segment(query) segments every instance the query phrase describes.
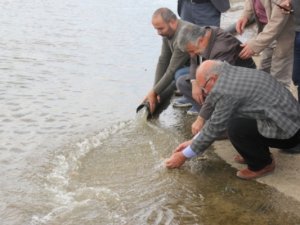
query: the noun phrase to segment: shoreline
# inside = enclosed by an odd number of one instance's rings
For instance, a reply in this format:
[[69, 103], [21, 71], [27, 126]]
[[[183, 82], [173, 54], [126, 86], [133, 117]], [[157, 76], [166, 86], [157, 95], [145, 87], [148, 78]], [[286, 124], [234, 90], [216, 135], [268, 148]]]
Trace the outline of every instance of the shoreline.
[[[270, 186], [276, 189], [287, 196], [291, 197], [300, 203], [300, 175], [300, 166], [299, 162], [300, 158], [300, 154], [291, 154], [285, 153], [278, 149], [272, 148], [271, 151], [274, 157], [276, 167], [274, 172], [266, 176], [255, 179], [256, 181]], [[233, 161], [233, 157], [238, 153], [231, 144], [229, 140], [220, 140], [214, 142], [212, 146], [216, 154], [228, 164], [232, 167], [238, 170], [246, 167]]]

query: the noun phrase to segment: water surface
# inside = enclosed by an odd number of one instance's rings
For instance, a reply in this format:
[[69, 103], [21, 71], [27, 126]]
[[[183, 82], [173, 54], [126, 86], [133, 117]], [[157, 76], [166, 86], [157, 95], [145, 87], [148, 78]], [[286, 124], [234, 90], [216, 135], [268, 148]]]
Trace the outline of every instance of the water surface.
[[[273, 224], [300, 224], [298, 214], [299, 204], [270, 188], [252, 181], [246, 182], [234, 178], [235, 171], [210, 151], [205, 159], [198, 158], [187, 163], [182, 169], [169, 171], [163, 167], [163, 161], [181, 141], [191, 137], [189, 129], [192, 120], [182, 111], [169, 108], [156, 120], [146, 122], [144, 116], [136, 117], [135, 108], [152, 85], [155, 67], [161, 44], [160, 38], [150, 24], [152, 12], [163, 5], [176, 11], [176, 2], [157, 0], [144, 2], [128, 1], [64, 0], [34, 0], [30, 1], [5, 0], [0, 3], [1, 32], [0, 43], [0, 122], [0, 187], [0, 223], [5, 225], [16, 224], [104, 224], [234, 224]], [[237, 4], [231, 12], [223, 15], [223, 24], [230, 24], [237, 15], [241, 4]]]

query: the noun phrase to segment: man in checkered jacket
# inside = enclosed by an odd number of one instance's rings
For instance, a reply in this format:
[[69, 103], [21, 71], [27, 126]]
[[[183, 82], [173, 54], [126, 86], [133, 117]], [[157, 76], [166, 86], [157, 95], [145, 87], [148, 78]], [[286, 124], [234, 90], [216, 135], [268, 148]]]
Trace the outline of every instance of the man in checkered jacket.
[[205, 97], [205, 102], [212, 106], [203, 128], [192, 140], [184, 142], [177, 147], [171, 157], [165, 161], [166, 168], [179, 168], [187, 159], [203, 153], [217, 138], [227, 130], [230, 141], [239, 153], [234, 159], [236, 162], [248, 164], [247, 168], [241, 170], [236, 173], [238, 177], [244, 179], [253, 179], [267, 174], [274, 171], [275, 167], [275, 163], [269, 150], [269, 147], [279, 148], [284, 150], [297, 152], [300, 148], [300, 107], [296, 100], [286, 88], [273, 77], [267, 73], [253, 69], [233, 66], [221, 61], [207, 60], [197, 70], [196, 77], [199, 87], [202, 92], [202, 101]]

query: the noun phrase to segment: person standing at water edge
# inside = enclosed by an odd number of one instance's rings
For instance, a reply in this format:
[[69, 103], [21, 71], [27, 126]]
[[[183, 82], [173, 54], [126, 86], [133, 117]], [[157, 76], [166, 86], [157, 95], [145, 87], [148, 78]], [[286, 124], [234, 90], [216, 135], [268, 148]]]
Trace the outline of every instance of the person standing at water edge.
[[283, 0], [245, 0], [244, 9], [241, 18], [236, 22], [236, 31], [241, 34], [244, 30], [245, 26], [250, 18], [255, 17], [259, 33], [242, 45], [243, 49], [240, 54], [240, 57], [244, 59], [251, 57], [256, 54], [262, 52], [259, 69], [270, 73], [279, 81], [288, 88], [290, 87], [292, 75], [293, 54], [292, 52], [294, 39], [293, 24], [293, 20], [292, 16], [282, 14], [281, 9], [273, 3], [275, 1], [279, 3]]
[[300, 106], [290, 92], [270, 75], [262, 71], [228, 65], [230, 64], [218, 61], [208, 60], [203, 63], [197, 70], [196, 78], [198, 83], [198, 87], [202, 90], [203, 95], [207, 95], [206, 101], [213, 106], [213, 110], [208, 121], [205, 124], [203, 128], [194, 139], [183, 143], [178, 146], [170, 158], [165, 161], [166, 168], [179, 168], [187, 159], [203, 153], [226, 129], [227, 129], [229, 138], [234, 147], [240, 154], [235, 160], [241, 163], [246, 163], [248, 167], [237, 172], [237, 177], [245, 179], [253, 179], [267, 174], [275, 170], [275, 163], [269, 151], [269, 147], [285, 149], [291, 148], [300, 149]]
[[178, 3], [178, 14], [183, 20], [196, 24], [200, 26], [215, 26], [219, 27], [220, 25], [221, 17], [221, 13], [226, 11], [230, 8], [230, 4], [229, 0], [179, 0]]
[[144, 102], [149, 101], [150, 111], [152, 114], [155, 110], [156, 106], [159, 101], [159, 97], [162, 91], [166, 89], [171, 83], [173, 81], [175, 72], [189, 62], [189, 55], [179, 49], [176, 42], [179, 30], [188, 22], [178, 20], [176, 16], [170, 9], [166, 8], [158, 8], [154, 13], [152, 17], [152, 21], [153, 27], [157, 30], [158, 34], [162, 36], [162, 45], [161, 52], [156, 69], [154, 85], [152, 89], [148, 93], [144, 99]]

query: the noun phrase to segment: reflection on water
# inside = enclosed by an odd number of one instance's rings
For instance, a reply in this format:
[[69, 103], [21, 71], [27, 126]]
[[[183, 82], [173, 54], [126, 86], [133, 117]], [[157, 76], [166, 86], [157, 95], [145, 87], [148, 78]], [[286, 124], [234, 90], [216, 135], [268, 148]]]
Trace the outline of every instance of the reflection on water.
[[[190, 128], [192, 120], [182, 111], [169, 108], [157, 119], [147, 122], [145, 112], [135, 117], [135, 108], [152, 84], [155, 64], [159, 53], [160, 39], [151, 26], [150, 21], [152, 13], [156, 8], [167, 5], [175, 11], [177, 3], [158, 0], [142, 2], [135, 1], [57, 0], [14, 1], [0, 1], [1, 34], [0, 41], [1, 58], [0, 65], [1, 78], [0, 83], [0, 170], [1, 174], [0, 183], [0, 223], [5, 225], [16, 224], [46, 225], [77, 224], [203, 224], [299, 224], [299, 204], [268, 187], [253, 181], [247, 182], [236, 179], [231, 168], [210, 151], [206, 157], [191, 160], [178, 170], [166, 170], [163, 166], [164, 160], [181, 141], [191, 137]], [[240, 3], [227, 14], [222, 15], [224, 24], [232, 22], [230, 18], [237, 16]]]

